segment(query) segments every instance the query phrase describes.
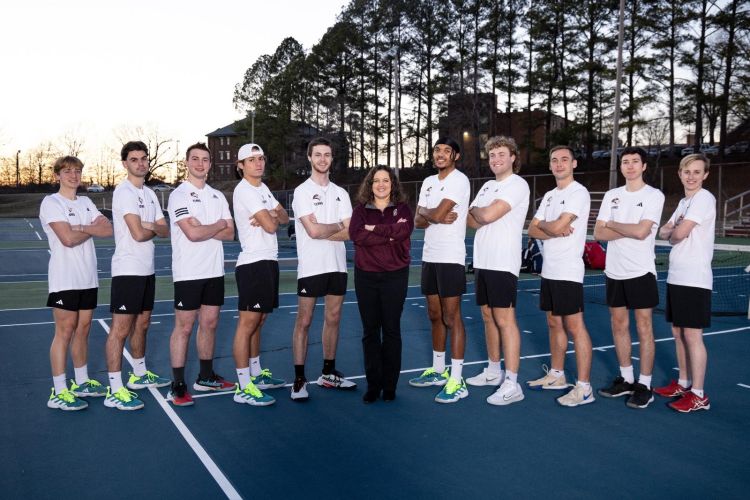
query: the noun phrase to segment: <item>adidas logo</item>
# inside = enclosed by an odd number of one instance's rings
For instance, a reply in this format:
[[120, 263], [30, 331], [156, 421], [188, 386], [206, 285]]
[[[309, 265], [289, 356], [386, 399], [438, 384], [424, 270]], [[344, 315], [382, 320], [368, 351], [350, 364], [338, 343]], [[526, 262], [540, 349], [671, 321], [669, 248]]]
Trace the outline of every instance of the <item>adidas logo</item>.
[[643, 204], [644, 203], [640, 202], [635, 206], [642, 207], [643, 207]]
[[254, 309], [258, 309], [260, 308], [260, 304], [258, 303], [256, 303], [253, 307]]
[[183, 303], [181, 302], [182, 301], [178, 302], [177, 306], [179, 307], [183, 307]]
[[127, 310], [125, 305], [121, 305], [119, 308], [120, 311], [125, 311]]
[[62, 299], [61, 299], [57, 301], [56, 304], [59, 305], [64, 305]]
[[306, 294], [307, 293], [306, 288], [305, 290], [304, 288], [300, 290], [300, 293]]
[[561, 204], [565, 204], [565, 200], [563, 200], [559, 203]]

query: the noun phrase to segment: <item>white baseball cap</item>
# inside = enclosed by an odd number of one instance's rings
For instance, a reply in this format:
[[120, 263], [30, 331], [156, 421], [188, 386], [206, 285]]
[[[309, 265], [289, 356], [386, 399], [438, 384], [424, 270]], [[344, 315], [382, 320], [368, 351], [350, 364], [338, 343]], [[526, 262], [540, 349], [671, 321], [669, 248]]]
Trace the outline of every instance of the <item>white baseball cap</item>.
[[243, 145], [238, 152], [238, 161], [242, 161], [247, 158], [255, 156], [264, 156], [264, 153], [261, 147], [253, 143]]

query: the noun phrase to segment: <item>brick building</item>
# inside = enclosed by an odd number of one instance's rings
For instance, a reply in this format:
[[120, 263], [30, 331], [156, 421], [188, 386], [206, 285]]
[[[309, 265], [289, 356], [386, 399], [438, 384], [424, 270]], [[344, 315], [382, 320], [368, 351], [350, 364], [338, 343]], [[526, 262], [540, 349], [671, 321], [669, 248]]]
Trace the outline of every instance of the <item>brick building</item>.
[[[464, 169], [473, 174], [480, 174], [483, 168], [487, 167], [487, 157], [484, 146], [489, 137], [497, 135], [513, 136], [520, 149], [519, 160], [523, 166], [546, 163], [547, 137], [557, 131], [562, 130], [565, 126], [564, 118], [554, 114], [549, 115], [540, 109], [505, 112], [498, 111], [494, 95], [490, 93], [460, 94], [448, 96], [448, 114], [440, 119], [438, 128], [440, 136], [448, 136], [458, 141], [462, 148], [462, 162]], [[477, 126], [472, 126], [475, 121]]]

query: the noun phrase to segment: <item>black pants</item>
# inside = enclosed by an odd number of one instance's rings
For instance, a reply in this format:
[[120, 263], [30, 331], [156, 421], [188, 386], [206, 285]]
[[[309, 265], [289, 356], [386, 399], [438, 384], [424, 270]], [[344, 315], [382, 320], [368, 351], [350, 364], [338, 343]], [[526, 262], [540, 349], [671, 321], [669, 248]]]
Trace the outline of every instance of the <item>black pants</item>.
[[369, 390], [381, 390], [395, 391], [400, 372], [402, 344], [400, 322], [408, 285], [409, 267], [400, 270], [387, 272], [368, 272], [355, 268], [355, 288], [363, 329], [363, 346], [366, 378]]

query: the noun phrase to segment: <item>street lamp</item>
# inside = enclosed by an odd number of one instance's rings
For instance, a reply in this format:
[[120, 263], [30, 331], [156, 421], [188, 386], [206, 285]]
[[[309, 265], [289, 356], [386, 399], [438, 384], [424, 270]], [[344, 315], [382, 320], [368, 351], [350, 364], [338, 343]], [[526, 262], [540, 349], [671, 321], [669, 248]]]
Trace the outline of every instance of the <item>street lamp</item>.
[[19, 160], [20, 150], [18, 150], [16, 156], [16, 188], [18, 188], [20, 183], [20, 179]]

